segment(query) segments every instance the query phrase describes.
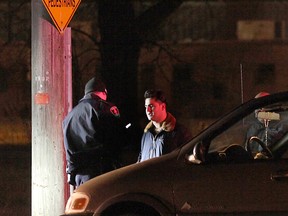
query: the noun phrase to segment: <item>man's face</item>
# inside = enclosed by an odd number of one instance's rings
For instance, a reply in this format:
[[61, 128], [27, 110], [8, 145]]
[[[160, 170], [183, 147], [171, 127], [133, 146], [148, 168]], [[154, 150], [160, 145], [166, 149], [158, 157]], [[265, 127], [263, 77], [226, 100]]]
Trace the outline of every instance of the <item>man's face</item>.
[[166, 104], [158, 100], [155, 100], [155, 98], [148, 98], [146, 99], [145, 100], [145, 107], [146, 115], [148, 119], [149, 120], [156, 121], [154, 122], [159, 122], [163, 120], [163, 116], [165, 116], [166, 112]]
[[108, 95], [106, 88], [105, 91], [101, 92], [103, 91], [99, 92], [97, 91], [96, 93], [96, 91], [92, 93], [94, 94], [101, 98], [101, 99], [106, 101], [107, 99], [107, 93]]

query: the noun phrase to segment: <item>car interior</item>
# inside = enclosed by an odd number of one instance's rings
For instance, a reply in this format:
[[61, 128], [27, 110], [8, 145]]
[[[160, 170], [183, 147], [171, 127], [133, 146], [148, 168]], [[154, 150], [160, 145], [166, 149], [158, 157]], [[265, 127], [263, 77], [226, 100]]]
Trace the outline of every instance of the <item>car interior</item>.
[[[238, 163], [249, 162], [257, 160], [271, 160], [288, 159], [288, 106], [281, 104], [275, 104], [272, 106], [264, 107], [260, 110], [257, 110], [239, 121], [235, 124], [219, 134], [214, 138], [208, 141], [203, 140], [195, 145], [192, 155], [189, 155], [187, 159], [193, 163]], [[248, 133], [251, 127], [252, 127], [255, 133], [257, 128], [262, 133], [256, 134]], [[252, 150], [253, 145], [257, 145], [258, 147], [257, 151]], [[206, 149], [208, 145], [210, 149]]]

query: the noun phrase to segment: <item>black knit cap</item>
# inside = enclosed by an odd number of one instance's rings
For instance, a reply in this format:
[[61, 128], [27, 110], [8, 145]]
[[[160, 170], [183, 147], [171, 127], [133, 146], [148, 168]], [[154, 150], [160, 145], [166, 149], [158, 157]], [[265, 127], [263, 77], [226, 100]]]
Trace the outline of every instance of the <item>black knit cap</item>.
[[101, 92], [106, 92], [106, 87], [104, 83], [100, 80], [95, 78], [94, 76], [93, 78], [88, 81], [85, 86], [85, 95], [91, 92], [96, 92], [94, 91]]

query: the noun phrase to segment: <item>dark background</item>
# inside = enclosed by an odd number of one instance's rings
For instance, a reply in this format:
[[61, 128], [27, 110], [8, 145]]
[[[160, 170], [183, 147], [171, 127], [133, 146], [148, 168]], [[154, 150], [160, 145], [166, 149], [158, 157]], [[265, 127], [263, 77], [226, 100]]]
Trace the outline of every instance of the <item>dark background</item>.
[[[242, 102], [242, 92], [245, 100], [249, 100], [261, 90], [272, 92], [287, 90], [288, 46], [287, 40], [288, 2], [284, 1], [187, 1], [172, 14], [164, 18], [165, 22], [159, 22], [160, 26], [154, 27], [154, 18], [150, 17], [149, 22], [145, 22], [147, 26], [151, 25], [155, 31], [148, 33], [142, 38], [139, 57], [134, 74], [136, 91], [125, 90], [126, 82], [110, 92], [120, 91], [132, 93], [133, 103], [121, 105], [133, 113], [141, 130], [147, 122], [144, 111], [143, 100], [143, 92], [149, 87], [162, 87], [167, 94], [168, 107], [177, 118], [190, 127], [194, 135], [203, 129], [221, 115]], [[31, 25], [31, 2], [26, 0], [7, 1], [0, 2], [0, 160], [0, 175], [3, 181], [0, 187], [0, 215], [30, 215], [31, 191], [31, 79]], [[97, 11], [97, 1], [82, 1], [69, 26], [72, 28], [73, 50], [73, 103], [76, 104], [83, 94], [83, 88], [87, 80], [100, 71], [101, 60], [99, 46], [100, 34]], [[248, 41], [238, 40], [237, 35], [237, 20], [268, 20], [276, 23], [275, 34], [273, 38], [267, 39], [260, 39], [256, 37]], [[135, 17], [153, 5], [157, 1], [135, 1]], [[244, 92], [240, 90], [240, 63], [243, 63], [243, 70]], [[125, 74], [119, 75], [114, 79], [115, 83], [120, 78], [125, 78]], [[129, 44], [134, 39], [129, 37], [125, 42]], [[120, 15], [125, 17], [119, 10]]]
[[0, 162], [1, 166], [0, 170], [0, 174], [2, 181], [0, 185], [0, 215], [5, 216], [14, 215], [12, 216], [21, 215], [26, 216], [31, 215], [31, 156], [31, 147], [28, 145], [23, 146], [7, 145], [0, 145]]

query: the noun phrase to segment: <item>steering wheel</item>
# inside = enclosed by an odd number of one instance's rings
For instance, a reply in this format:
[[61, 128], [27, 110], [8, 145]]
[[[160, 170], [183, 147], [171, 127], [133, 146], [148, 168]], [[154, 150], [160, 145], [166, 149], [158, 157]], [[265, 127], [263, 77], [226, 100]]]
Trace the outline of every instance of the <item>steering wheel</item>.
[[[248, 139], [245, 147], [247, 151], [251, 156], [252, 154], [251, 148], [250, 146], [253, 141], [255, 141], [262, 147], [263, 151], [258, 154], [260, 154], [267, 157], [268, 158], [273, 158], [273, 154], [269, 148], [265, 145], [265, 143], [256, 136], [253, 136]], [[256, 156], [256, 158], [254, 157], [256, 160], [257, 158]], [[260, 157], [258, 158], [262, 158], [264, 157]]]

